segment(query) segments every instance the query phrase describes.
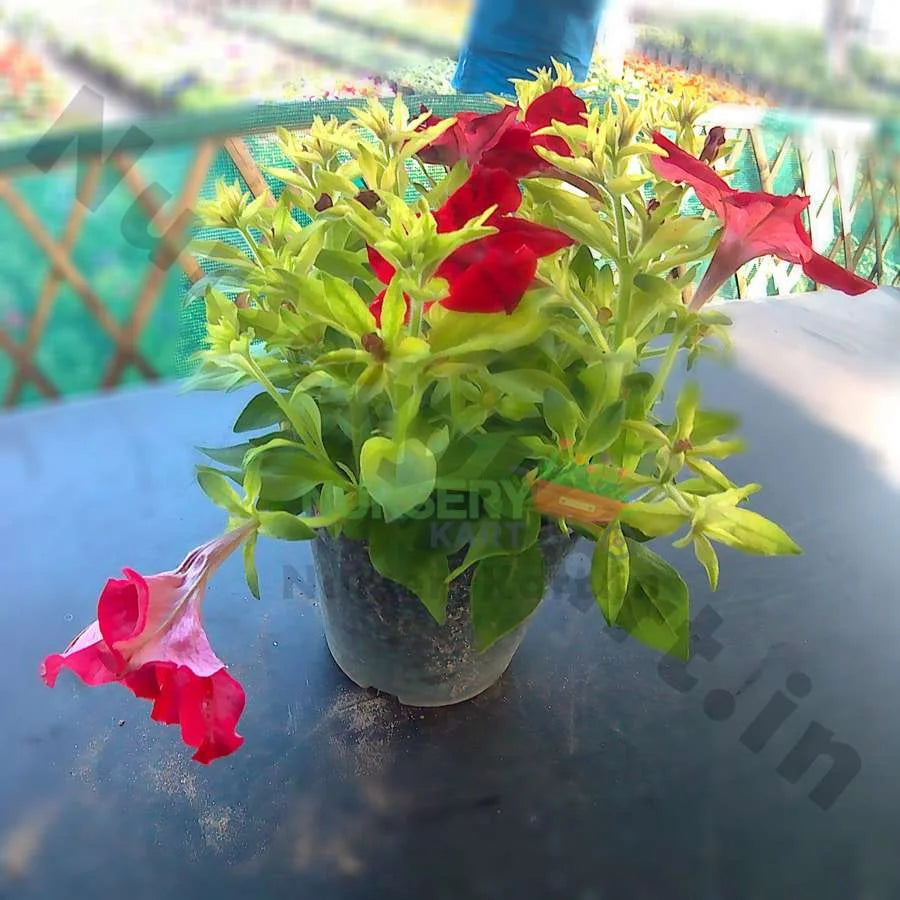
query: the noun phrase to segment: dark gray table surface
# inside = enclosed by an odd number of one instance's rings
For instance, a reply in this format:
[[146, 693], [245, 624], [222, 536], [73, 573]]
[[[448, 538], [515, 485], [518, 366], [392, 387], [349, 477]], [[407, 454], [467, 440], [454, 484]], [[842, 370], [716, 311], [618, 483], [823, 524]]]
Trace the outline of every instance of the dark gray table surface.
[[[260, 542], [261, 602], [248, 596], [238, 559], [229, 560], [210, 585], [204, 611], [213, 646], [248, 692], [241, 751], [206, 768], [193, 762], [177, 731], [149, 721], [149, 706], [117, 685], [88, 689], [66, 672], [52, 691], [39, 680], [38, 663], [94, 618], [99, 589], [126, 564], [147, 573], [168, 569], [224, 524], [193, 482], [194, 446], [223, 442], [242, 397], [178, 393], [169, 384], [0, 416], [0, 466], [5, 512], [0, 523], [0, 735], [0, 897], [19, 900], [203, 898], [507, 898], [746, 900], [893, 900], [900, 895], [900, 709], [900, 599], [896, 577], [900, 566], [900, 296], [884, 290], [856, 299], [826, 293], [793, 300], [733, 304], [737, 355], [733, 366], [704, 364], [698, 370], [708, 403], [740, 411], [750, 450], [726, 466], [734, 480], [763, 482], [753, 506], [782, 524], [806, 550], [802, 557], [766, 560], [723, 551], [720, 591], [711, 595], [690, 551], [664, 551], [687, 574], [696, 616], [718, 615], [719, 654], [692, 660], [680, 690], [655, 653], [607, 631], [579, 580], [587, 558], [577, 553], [555, 583], [504, 679], [468, 705], [433, 711], [400, 709], [349, 684], [330, 659], [322, 634], [306, 545]], [[810, 799], [831, 765], [824, 756], [793, 784], [777, 769], [811, 724], [853, 749], [862, 768], [827, 809]], [[812, 685], [761, 751], [749, 750], [739, 737], [794, 672]], [[717, 720], [723, 694], [727, 690], [735, 699], [733, 716]]]

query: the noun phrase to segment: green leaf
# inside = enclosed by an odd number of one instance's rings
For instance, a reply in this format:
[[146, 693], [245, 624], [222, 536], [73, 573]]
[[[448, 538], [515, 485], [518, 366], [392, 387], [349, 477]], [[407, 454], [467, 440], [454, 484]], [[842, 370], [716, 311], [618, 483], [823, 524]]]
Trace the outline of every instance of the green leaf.
[[679, 491], [696, 496], [709, 496], [721, 493], [721, 488], [702, 478], [691, 477], [677, 482], [677, 487]]
[[619, 513], [619, 521], [638, 529], [644, 534], [653, 537], [659, 537], [671, 535], [690, 522], [691, 517], [689, 513], [682, 511], [672, 499], [665, 499], [660, 501], [652, 502], [637, 501], [626, 504]]
[[687, 466], [691, 469], [699, 474], [713, 484], [724, 490], [729, 490], [734, 488], [734, 484], [716, 467], [708, 461], [691, 456], [686, 459]]
[[231, 262], [240, 268], [253, 269], [254, 263], [240, 248], [223, 241], [211, 240], [194, 240], [190, 246], [190, 251], [193, 255], [215, 260]]
[[372, 273], [365, 263], [363, 254], [342, 250], [324, 249], [319, 252], [315, 262], [316, 268], [325, 273], [350, 282], [356, 278], [366, 282], [372, 278]]
[[325, 287], [325, 297], [328, 308], [334, 320], [345, 326], [348, 330], [359, 336], [375, 331], [376, 325], [375, 319], [365, 302], [348, 282], [337, 277], [323, 273], [322, 280]]
[[540, 603], [544, 592], [545, 569], [543, 555], [539, 544], [535, 544], [520, 554], [486, 558], [478, 563], [472, 582], [470, 594], [471, 614], [477, 649], [482, 652], [520, 624], [531, 615]]
[[301, 497], [321, 483], [341, 483], [341, 477], [331, 466], [319, 459], [314, 458], [295, 442], [277, 438], [264, 445], [255, 448], [245, 461], [245, 465], [256, 463], [262, 484], [260, 496], [265, 500], [285, 501]]
[[641, 543], [645, 543], [653, 540], [652, 536], [647, 535], [636, 529], [624, 523], [620, 523], [623, 535], [630, 540]]
[[557, 391], [551, 388], [545, 391], [543, 401], [544, 417], [549, 428], [554, 434], [561, 445], [570, 446], [574, 441], [576, 431], [582, 419], [581, 412], [577, 405], [567, 399]]
[[453, 358], [465, 354], [487, 351], [501, 353], [534, 343], [546, 332], [547, 326], [538, 311], [537, 304], [527, 295], [511, 314], [495, 313], [489, 314], [457, 312], [440, 308], [440, 318], [435, 321], [429, 335], [433, 353], [442, 357]]
[[703, 444], [723, 435], [732, 433], [739, 428], [740, 420], [735, 414], [706, 410], [698, 410], [695, 415], [692, 433], [692, 440], [695, 445]]
[[705, 219], [682, 216], [675, 216], [664, 221], [644, 245], [639, 249], [633, 261], [634, 266], [640, 266], [663, 255], [667, 256], [682, 248], [696, 249], [698, 257], [709, 241], [714, 225]]
[[541, 524], [541, 517], [533, 510], [528, 510], [522, 520], [500, 520], [492, 518], [481, 518], [474, 526], [474, 531], [464, 560], [450, 575], [448, 580], [453, 580], [475, 563], [494, 556], [505, 556], [522, 552], [537, 542]]
[[[631, 420], [642, 420], [645, 416], [645, 398], [653, 383], [653, 376], [646, 372], [633, 372], [622, 379], [622, 391], [625, 401], [625, 418]], [[624, 430], [611, 449], [612, 456], [625, 470], [633, 470], [644, 453], [644, 442], [638, 434]]]
[[328, 456], [323, 444], [321, 415], [316, 402], [302, 389], [298, 387], [292, 394], [288, 404], [292, 414], [292, 424], [298, 429], [298, 436], [304, 444], [315, 449], [324, 456]]
[[696, 534], [693, 538], [693, 547], [696, 558], [704, 568], [707, 574], [711, 590], [716, 591], [719, 577], [719, 563], [715, 550], [709, 540], [702, 534]]
[[242, 485], [245, 492], [245, 503], [247, 508], [254, 508], [259, 500], [262, 483], [258, 469], [258, 465], [248, 465], [243, 474]]
[[688, 382], [683, 386], [676, 403], [675, 439], [688, 438], [692, 435], [697, 408], [700, 397], [699, 385], [694, 382]]
[[487, 378], [487, 383], [499, 391], [520, 401], [533, 404], [542, 402], [546, 391], [551, 388], [556, 391], [569, 402], [574, 404], [574, 399], [568, 387], [559, 378], [539, 369], [518, 368], [499, 372], [491, 372]]
[[230, 514], [246, 518], [247, 512], [241, 499], [231, 486], [227, 477], [223, 473], [208, 467], [198, 466], [197, 471], [197, 480], [201, 488], [214, 504], [227, 510]]
[[621, 431], [626, 409], [625, 401], [620, 399], [604, 408], [596, 418], [590, 424], [580, 444], [579, 452], [584, 453], [589, 458], [608, 449], [617, 439]]
[[426, 501], [434, 490], [437, 472], [437, 465], [434, 455], [425, 444], [418, 440], [410, 438], [398, 443], [389, 438], [378, 436], [368, 439], [362, 446], [360, 456], [360, 483], [374, 500], [381, 506], [389, 521], [398, 518]]
[[694, 446], [692, 452], [698, 455], [715, 459], [724, 459], [736, 453], [743, 452], [746, 448], [746, 442], [742, 439], [727, 440], [729, 441], [714, 440]]
[[447, 173], [444, 177], [438, 180], [436, 185], [430, 189], [428, 196], [429, 205], [434, 209], [440, 208], [445, 203], [449, 196], [465, 183], [470, 173], [469, 168], [465, 161], [459, 160]]
[[284, 419], [284, 414], [270, 394], [263, 392], [250, 400], [238, 417], [233, 428], [234, 433], [240, 433], [267, 428], [279, 423]]
[[260, 523], [259, 533], [265, 536], [288, 541], [310, 540], [315, 537], [316, 532], [295, 515], [283, 511], [271, 512], [258, 511], [257, 515]]
[[650, 179], [646, 176], [638, 175], [637, 176], [624, 174], [611, 179], [606, 185], [606, 189], [615, 196], [622, 196], [640, 188]]
[[478, 435], [461, 435], [452, 440], [438, 462], [438, 488], [445, 488], [455, 483], [460, 484], [487, 476], [497, 480], [508, 477], [523, 460], [527, 451], [516, 435], [504, 432], [492, 432]]
[[198, 299], [206, 297], [209, 290], [214, 289], [223, 293], [239, 293], [247, 289], [247, 283], [244, 270], [237, 266], [221, 267], [216, 271], [204, 276], [190, 286], [184, 296], [184, 305], [188, 305]]
[[747, 509], [736, 507], [715, 507], [717, 512], [704, 515], [702, 529], [702, 533], [710, 539], [739, 550], [756, 555], [798, 555], [802, 553], [801, 549], [786, 532], [777, 525], [759, 514]]
[[260, 591], [258, 574], [255, 561], [255, 552], [257, 541], [257, 533], [255, 532], [249, 535], [242, 548], [242, 554], [246, 581], [252, 594], [256, 599], [260, 599]]
[[655, 649], [683, 660], [690, 659], [690, 618], [688, 588], [678, 572], [664, 560], [641, 543], [629, 542], [630, 563], [628, 589], [615, 623], [641, 642]]
[[429, 547], [426, 535], [427, 522], [401, 522], [383, 525], [374, 521], [368, 535], [369, 554], [373, 566], [383, 577], [391, 579], [414, 593], [422, 602], [438, 624], [443, 624], [446, 619], [448, 563], [444, 551]]
[[596, 261], [588, 246], [584, 244], [581, 244], [571, 260], [569, 268], [571, 273], [575, 276], [582, 290], [586, 290], [591, 281], [597, 279], [597, 268]]
[[596, 600], [609, 625], [615, 624], [625, 599], [629, 580], [629, 550], [619, 522], [613, 522], [605, 528], [594, 549], [590, 573], [590, 584]]
[[241, 468], [243, 464], [244, 458], [249, 451], [254, 449], [254, 445], [248, 442], [243, 443], [222, 448], [211, 448], [199, 447], [195, 448], [214, 461], [226, 466], [233, 468]]
[[407, 303], [401, 284], [401, 279], [395, 275], [388, 287], [383, 301], [381, 317], [381, 331], [387, 345], [392, 348], [396, 344], [406, 315]]

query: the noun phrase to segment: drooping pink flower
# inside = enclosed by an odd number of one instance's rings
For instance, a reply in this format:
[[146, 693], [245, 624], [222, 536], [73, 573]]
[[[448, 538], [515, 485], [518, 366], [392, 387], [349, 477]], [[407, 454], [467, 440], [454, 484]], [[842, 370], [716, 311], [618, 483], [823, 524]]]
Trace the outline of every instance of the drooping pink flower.
[[653, 142], [667, 152], [667, 157], [652, 155], [651, 164], [659, 176], [674, 183], [685, 182], [693, 188], [700, 202], [723, 222], [724, 232], [708, 268], [691, 301], [691, 309], [699, 309], [742, 266], [753, 259], [770, 254], [791, 263], [800, 265], [807, 276], [816, 282], [854, 296], [875, 288], [875, 284], [847, 270], [813, 249], [812, 241], [803, 224], [802, 213], [809, 205], [809, 198], [795, 195], [782, 196], [763, 192], [744, 192], [732, 188], [708, 165], [685, 151], [658, 132], [653, 132]]
[[89, 686], [119, 682], [140, 698], [154, 701], [150, 719], [167, 724], [180, 724], [183, 741], [196, 750], [192, 759], [205, 764], [237, 750], [245, 740], [234, 731], [245, 704], [244, 691], [212, 649], [201, 622], [201, 605], [207, 580], [223, 560], [241, 544], [255, 526], [249, 525], [232, 531], [192, 551], [176, 570], [145, 577], [130, 569], [123, 569], [124, 579], [109, 579], [99, 598], [97, 620], [82, 631], [62, 653], [47, 656], [40, 669], [46, 685], [53, 687], [61, 669], [68, 668]]

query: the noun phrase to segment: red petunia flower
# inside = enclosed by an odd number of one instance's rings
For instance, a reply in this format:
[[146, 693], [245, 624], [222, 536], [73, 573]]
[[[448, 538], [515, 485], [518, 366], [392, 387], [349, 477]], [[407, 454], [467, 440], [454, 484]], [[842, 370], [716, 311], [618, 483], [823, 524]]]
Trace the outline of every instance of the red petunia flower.
[[218, 566], [246, 537], [253, 526], [245, 526], [222, 536], [192, 551], [175, 571], [145, 577], [127, 568], [123, 572], [125, 579], [109, 579], [98, 601], [98, 619], [81, 632], [63, 653], [47, 656], [40, 669], [46, 685], [53, 687], [62, 668], [68, 668], [90, 686], [118, 682], [130, 689], [138, 698], [153, 700], [151, 719], [167, 724], [180, 724], [183, 742], [197, 749], [192, 759], [205, 764], [236, 751], [245, 740], [234, 731], [245, 704], [245, 693], [212, 650], [201, 621], [200, 606], [208, 578]]
[[[456, 123], [419, 152], [419, 156], [425, 163], [451, 167], [464, 158], [470, 165], [474, 165], [485, 151], [497, 141], [505, 130], [515, 120], [518, 110], [516, 106], [505, 106], [500, 110], [494, 113], [484, 115], [469, 111], [460, 112], [455, 115]], [[442, 119], [432, 114], [418, 129], [424, 130], [440, 123]], [[428, 110], [422, 105], [420, 112], [424, 113]]]
[[[550, 173], [555, 168], [535, 152], [535, 147], [544, 147], [560, 155], [571, 156], [571, 151], [563, 139], [553, 135], [535, 136], [534, 132], [550, 126], [555, 120], [567, 124], [583, 124], [587, 108], [585, 102], [566, 87], [558, 86], [535, 99], [526, 110], [523, 120], [517, 119], [518, 107], [508, 106], [497, 112], [485, 115], [468, 112], [457, 113], [455, 124], [418, 154], [424, 162], [451, 166], [463, 159], [472, 167], [479, 166], [502, 169], [516, 179]], [[431, 116], [420, 128], [430, 127], [440, 122], [440, 118]]]
[[[465, 244], [456, 250], [441, 263], [434, 275], [449, 282], [449, 294], [439, 302], [448, 309], [475, 313], [513, 312], [535, 276], [538, 260], [573, 244], [573, 240], [561, 232], [512, 215], [521, 206], [522, 196], [515, 178], [503, 170], [476, 167], [469, 178], [434, 214], [439, 234], [455, 231], [492, 206], [497, 207], [485, 224], [497, 229], [496, 233]], [[395, 273], [394, 267], [370, 246], [367, 256], [376, 276], [383, 284], [389, 284]], [[373, 315], [380, 321], [384, 290], [370, 304]]]
[[793, 195], [783, 196], [760, 192], [743, 192], [732, 188], [708, 165], [686, 152], [658, 132], [653, 133], [653, 142], [668, 153], [668, 157], [652, 156], [651, 163], [658, 176], [675, 183], [685, 182], [693, 188], [700, 202], [722, 220], [724, 232], [707, 270], [692, 299], [691, 308], [698, 309], [745, 263], [762, 256], [772, 254], [788, 262], [800, 265], [807, 276], [816, 282], [852, 295], [875, 289], [877, 285], [852, 273], [813, 249], [811, 238], [804, 227], [801, 214], [809, 205], [809, 198]]

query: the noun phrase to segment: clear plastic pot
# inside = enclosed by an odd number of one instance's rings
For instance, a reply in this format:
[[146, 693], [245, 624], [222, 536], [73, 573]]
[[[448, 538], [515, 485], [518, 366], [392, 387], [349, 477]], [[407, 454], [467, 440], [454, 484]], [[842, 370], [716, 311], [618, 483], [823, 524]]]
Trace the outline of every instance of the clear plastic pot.
[[[471, 567], [450, 584], [445, 624], [439, 626], [419, 599], [404, 587], [380, 575], [372, 566], [365, 542], [341, 537], [336, 540], [322, 529], [312, 545], [327, 644], [336, 663], [351, 680], [363, 688], [372, 688], [397, 697], [402, 705], [424, 707], [446, 706], [471, 699], [493, 685], [506, 671], [525, 634], [528, 619], [483, 652], [476, 651], [469, 612], [469, 591], [475, 567]], [[556, 526], [547, 526], [541, 532], [540, 543], [545, 556], [545, 591], [556, 570], [574, 544], [574, 539], [562, 534]]]

